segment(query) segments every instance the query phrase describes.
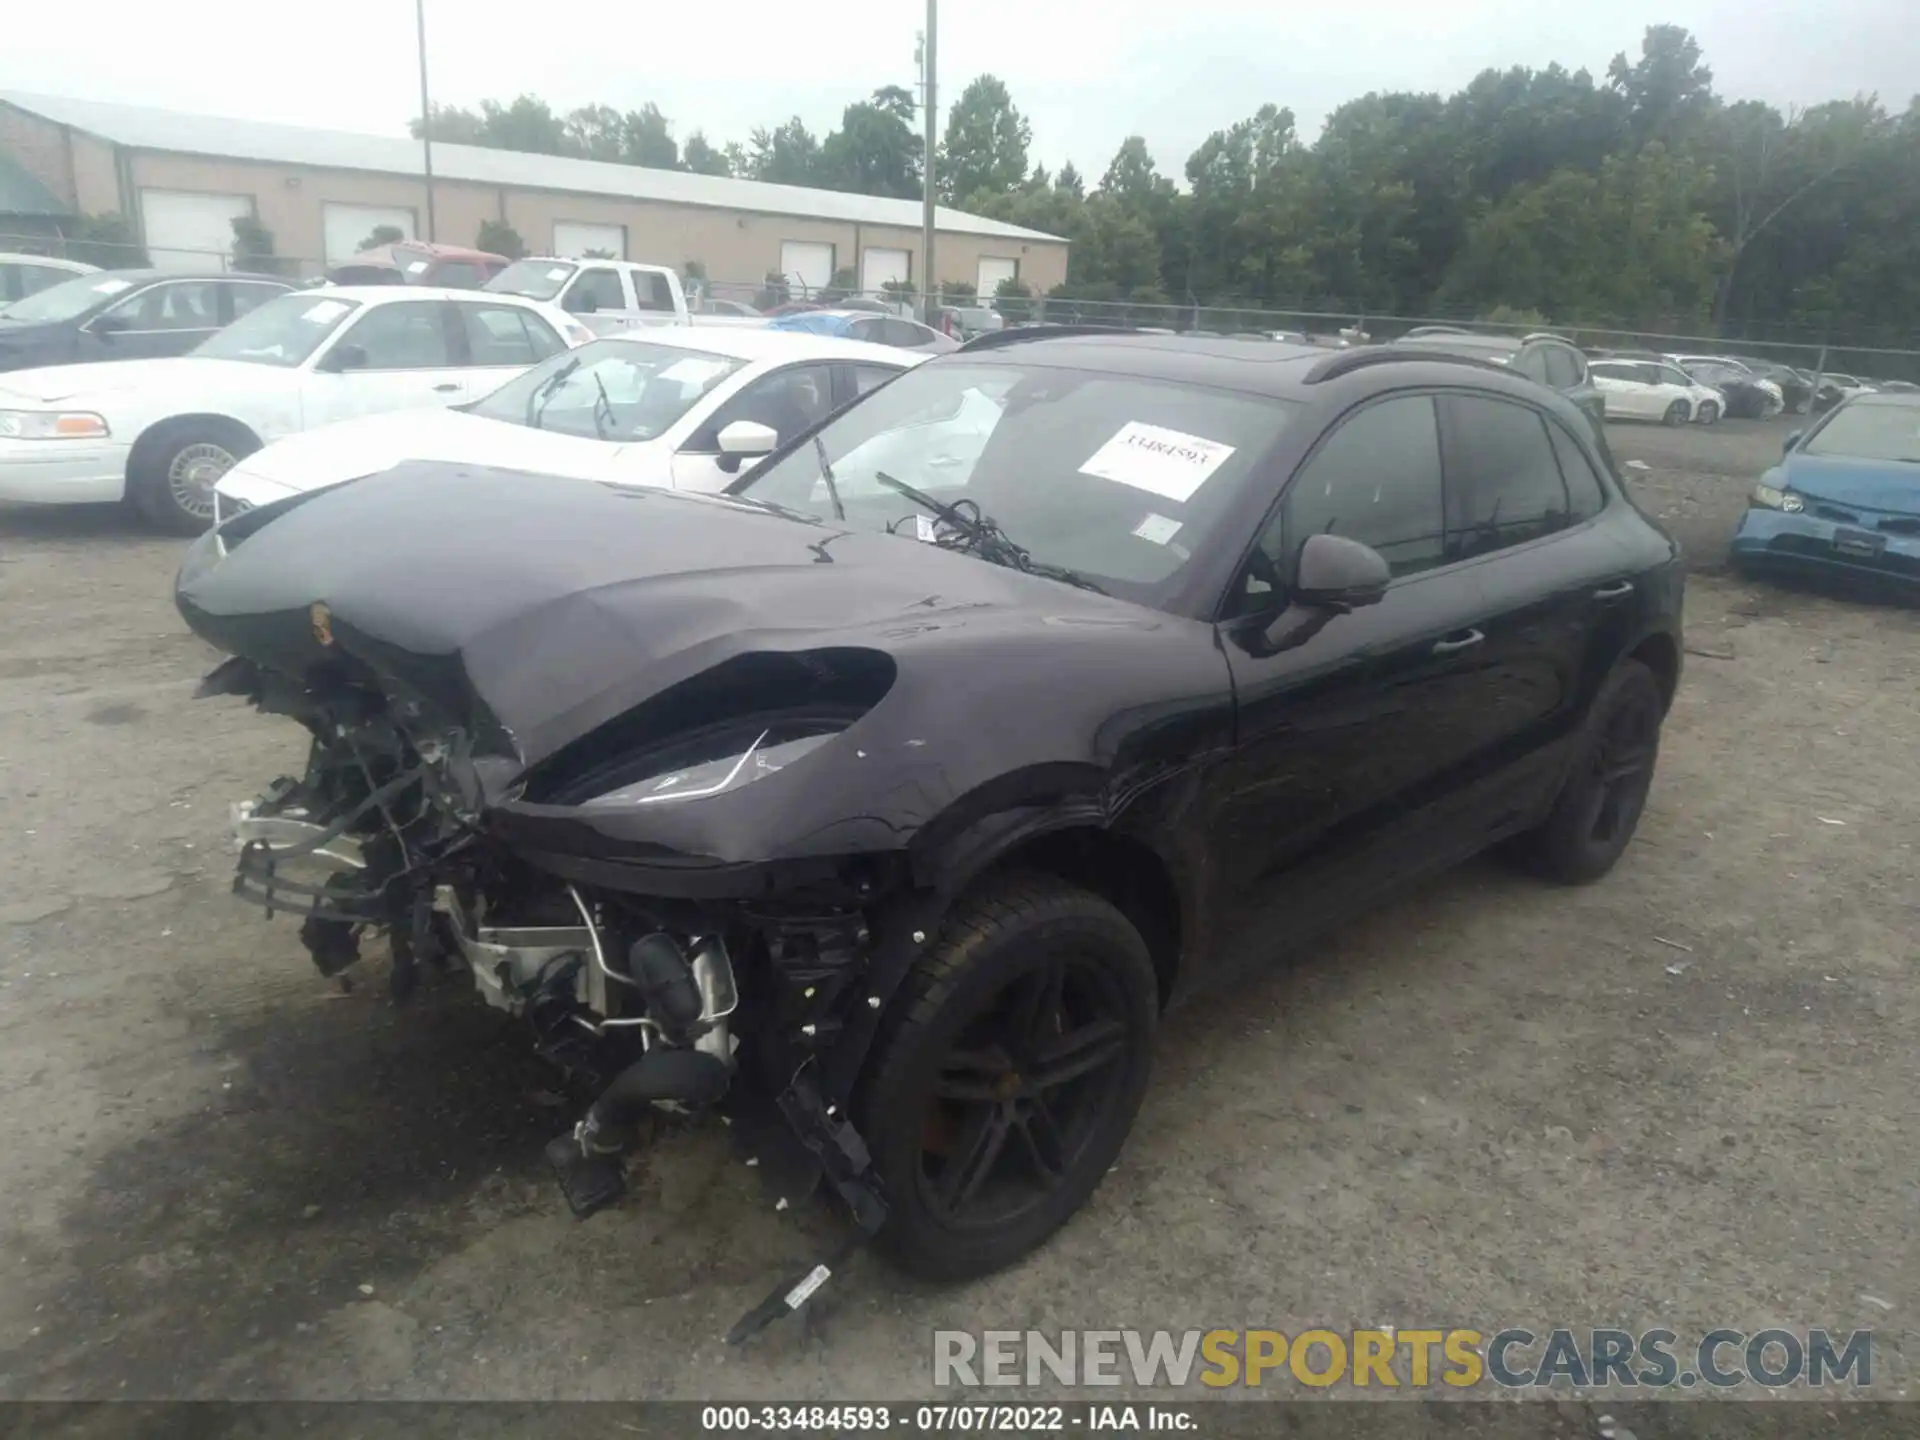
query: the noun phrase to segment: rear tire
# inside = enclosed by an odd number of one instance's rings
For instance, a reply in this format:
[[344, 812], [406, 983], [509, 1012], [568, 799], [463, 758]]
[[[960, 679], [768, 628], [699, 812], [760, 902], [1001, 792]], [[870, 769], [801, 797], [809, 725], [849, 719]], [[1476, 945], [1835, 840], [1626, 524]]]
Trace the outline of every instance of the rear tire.
[[1086, 1202], [1118, 1155], [1146, 1090], [1159, 1011], [1157, 978], [1146, 946], [1135, 926], [1103, 898], [1046, 875], [1009, 875], [990, 879], [956, 904], [894, 1000], [856, 1109], [891, 1211], [876, 1243], [901, 1269], [932, 1280], [961, 1281], [1004, 1268], [1039, 1246]]
[[1665, 699], [1655, 674], [1640, 661], [1624, 660], [1596, 695], [1573, 765], [1545, 821], [1535, 829], [1513, 838], [1504, 846], [1509, 857], [1534, 874], [1562, 884], [1585, 884], [1602, 877], [1614, 866], [1635, 832], [1654, 774]]
[[140, 513], [151, 525], [169, 533], [187, 535], [203, 533], [213, 522], [213, 488], [233, 465], [260, 448], [258, 440], [241, 425], [213, 420], [191, 420], [171, 426], [149, 444], [144, 436], [129, 467], [129, 494]]
[[1671, 427], [1683, 425], [1689, 420], [1690, 408], [1685, 400], [1676, 400], [1669, 405], [1662, 417], [1662, 424]]

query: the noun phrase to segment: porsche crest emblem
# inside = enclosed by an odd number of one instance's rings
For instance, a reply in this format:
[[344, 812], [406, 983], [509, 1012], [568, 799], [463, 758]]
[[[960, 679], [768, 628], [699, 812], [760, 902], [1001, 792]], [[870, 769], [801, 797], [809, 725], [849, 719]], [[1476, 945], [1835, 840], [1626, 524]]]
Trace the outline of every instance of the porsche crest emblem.
[[334, 642], [334, 637], [331, 627], [331, 615], [329, 607], [323, 602], [314, 602], [309, 609], [312, 631], [317, 642], [323, 646], [331, 646]]

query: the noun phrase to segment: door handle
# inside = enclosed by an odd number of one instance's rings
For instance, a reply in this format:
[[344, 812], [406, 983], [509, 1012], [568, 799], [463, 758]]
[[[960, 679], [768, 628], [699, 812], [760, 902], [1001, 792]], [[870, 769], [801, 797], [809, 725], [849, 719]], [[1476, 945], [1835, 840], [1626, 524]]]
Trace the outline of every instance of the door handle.
[[457, 382], [448, 382], [435, 385], [432, 389], [437, 393], [452, 393], [462, 389], [461, 385]]
[[1432, 654], [1439, 656], [1448, 655], [1460, 652], [1481, 644], [1484, 640], [1484, 634], [1477, 630], [1470, 630], [1461, 634], [1438, 641], [1432, 646]]
[[1633, 582], [1623, 580], [1595, 591], [1592, 598], [1604, 602], [1622, 599], [1631, 594], [1635, 588]]

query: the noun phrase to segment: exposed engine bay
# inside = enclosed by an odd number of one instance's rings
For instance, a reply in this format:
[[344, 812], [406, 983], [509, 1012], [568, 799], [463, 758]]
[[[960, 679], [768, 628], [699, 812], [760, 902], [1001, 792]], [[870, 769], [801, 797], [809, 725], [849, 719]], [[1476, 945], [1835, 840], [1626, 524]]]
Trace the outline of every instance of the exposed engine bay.
[[[746, 900], [661, 899], [569, 881], [533, 867], [489, 835], [473, 807], [472, 779], [461, 774], [462, 739], [414, 733], [374, 694], [346, 686], [323, 696], [289, 686], [237, 659], [212, 675], [202, 693], [245, 693], [264, 709], [289, 712], [314, 734], [306, 770], [231, 808], [239, 854], [233, 893], [274, 913], [301, 917], [300, 937], [322, 975], [338, 975], [374, 946], [388, 951], [394, 999], [410, 998], [424, 968], [468, 972], [484, 1002], [529, 1024], [537, 1048], [572, 1075], [591, 1077], [599, 1097], [546, 1151], [570, 1206], [582, 1218], [618, 1199], [625, 1188], [622, 1161], [640, 1141], [648, 1112], [727, 1112], [757, 1152], [787, 1140], [787, 1155], [755, 1159], [785, 1207], [827, 1178], [863, 1232], [879, 1230], [887, 1210], [863, 1144], [844, 1113], [852, 1076], [821, 1063], [850, 1022], [877, 1015], [881, 997], [868, 993], [875, 947], [857, 895], [837, 905], [824, 895], [802, 906]], [[694, 765], [670, 774], [666, 793], [692, 796], [714, 781]], [[746, 762], [726, 761], [719, 777], [782, 749], [761, 742]], [[769, 1320], [784, 1312], [792, 1286], [784, 1285]], [[770, 1099], [784, 1123], [762, 1112]]]

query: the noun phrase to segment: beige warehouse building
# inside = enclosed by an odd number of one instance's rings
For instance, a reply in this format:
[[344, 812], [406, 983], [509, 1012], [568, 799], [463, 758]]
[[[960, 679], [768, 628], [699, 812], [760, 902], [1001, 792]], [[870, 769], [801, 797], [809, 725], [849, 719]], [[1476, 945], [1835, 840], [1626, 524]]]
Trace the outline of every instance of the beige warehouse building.
[[[351, 254], [376, 226], [392, 225], [410, 237], [427, 238], [423, 147], [411, 139], [309, 129], [13, 92], [0, 92], [0, 148], [75, 216], [118, 213], [131, 222], [155, 265], [176, 269], [221, 268], [233, 250], [233, 219], [250, 215], [271, 233], [276, 251], [310, 276]], [[697, 261], [714, 283], [754, 283], [777, 271], [798, 289], [827, 286], [838, 271], [853, 270], [863, 291], [892, 282], [923, 284], [919, 202], [437, 142], [433, 147], [433, 239], [472, 246], [484, 221], [504, 221], [534, 252], [576, 256], [589, 249], [678, 268]], [[941, 283], [969, 282], [987, 296], [1008, 276], [1041, 293], [1066, 279], [1068, 242], [1060, 238], [943, 207], [937, 211], [935, 266]]]

